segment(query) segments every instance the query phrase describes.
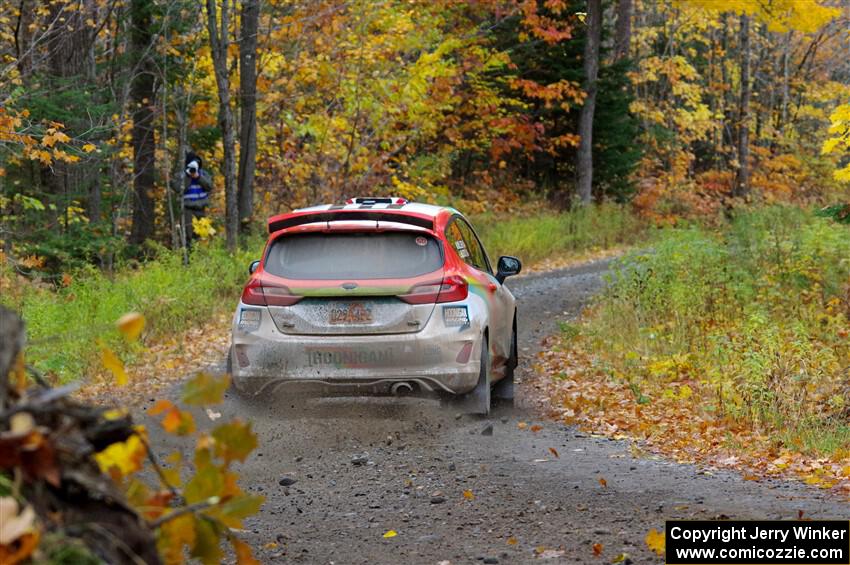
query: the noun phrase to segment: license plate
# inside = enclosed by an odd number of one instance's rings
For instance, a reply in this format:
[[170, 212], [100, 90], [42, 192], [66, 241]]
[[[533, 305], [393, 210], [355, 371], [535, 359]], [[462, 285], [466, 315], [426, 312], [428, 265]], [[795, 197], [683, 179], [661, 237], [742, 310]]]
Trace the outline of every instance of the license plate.
[[373, 322], [372, 309], [362, 303], [351, 303], [343, 305], [331, 307], [329, 321], [332, 324], [364, 324]]

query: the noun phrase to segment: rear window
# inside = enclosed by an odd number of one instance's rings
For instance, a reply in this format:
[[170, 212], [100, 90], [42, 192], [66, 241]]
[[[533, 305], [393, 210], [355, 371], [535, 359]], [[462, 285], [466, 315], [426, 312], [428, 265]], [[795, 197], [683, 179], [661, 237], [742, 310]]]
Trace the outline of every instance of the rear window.
[[441, 268], [443, 263], [440, 245], [433, 237], [416, 232], [383, 232], [371, 233], [305, 234], [281, 237], [273, 242], [264, 267], [266, 271], [274, 275], [292, 279], [381, 279], [414, 277], [432, 272]]

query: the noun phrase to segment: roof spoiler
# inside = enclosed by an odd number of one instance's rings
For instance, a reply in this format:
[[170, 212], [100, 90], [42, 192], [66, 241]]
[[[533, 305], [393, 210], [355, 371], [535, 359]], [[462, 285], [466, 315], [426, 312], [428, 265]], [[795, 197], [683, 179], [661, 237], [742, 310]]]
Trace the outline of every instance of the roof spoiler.
[[269, 233], [296, 226], [313, 223], [343, 221], [380, 221], [402, 223], [432, 230], [434, 229], [434, 220], [431, 216], [413, 215], [407, 212], [400, 213], [385, 211], [338, 210], [336, 211], [310, 212], [301, 214], [286, 214], [270, 218], [268, 224]]

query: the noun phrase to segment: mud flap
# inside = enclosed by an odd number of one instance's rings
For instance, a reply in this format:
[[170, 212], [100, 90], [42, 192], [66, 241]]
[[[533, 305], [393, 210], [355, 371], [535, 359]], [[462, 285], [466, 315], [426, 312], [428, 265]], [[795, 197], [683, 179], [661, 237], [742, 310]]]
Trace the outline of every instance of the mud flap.
[[490, 379], [490, 363], [489, 346], [486, 336], [482, 342], [481, 366], [478, 383], [474, 389], [465, 395], [444, 397], [441, 400], [441, 404], [457, 409], [461, 412], [468, 414], [489, 415], [491, 406], [491, 393], [492, 387]]

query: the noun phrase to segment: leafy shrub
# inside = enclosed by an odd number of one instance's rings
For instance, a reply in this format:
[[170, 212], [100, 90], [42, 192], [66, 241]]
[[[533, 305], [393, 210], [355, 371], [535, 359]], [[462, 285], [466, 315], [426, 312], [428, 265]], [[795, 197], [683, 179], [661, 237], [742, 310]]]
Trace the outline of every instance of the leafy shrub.
[[589, 325], [596, 349], [613, 368], [613, 374], [629, 379], [645, 396], [660, 398], [685, 382], [696, 390], [698, 409], [726, 416], [772, 432], [784, 442], [811, 435], [812, 430], [834, 435], [848, 414], [850, 391], [845, 376], [850, 368], [850, 346], [847, 341], [849, 308], [847, 292], [850, 281], [850, 238], [847, 229], [795, 208], [773, 207], [738, 214], [719, 236], [697, 228], [665, 231], [651, 251], [635, 253], [626, 258], [612, 277], [610, 286], [597, 302], [597, 312]]

